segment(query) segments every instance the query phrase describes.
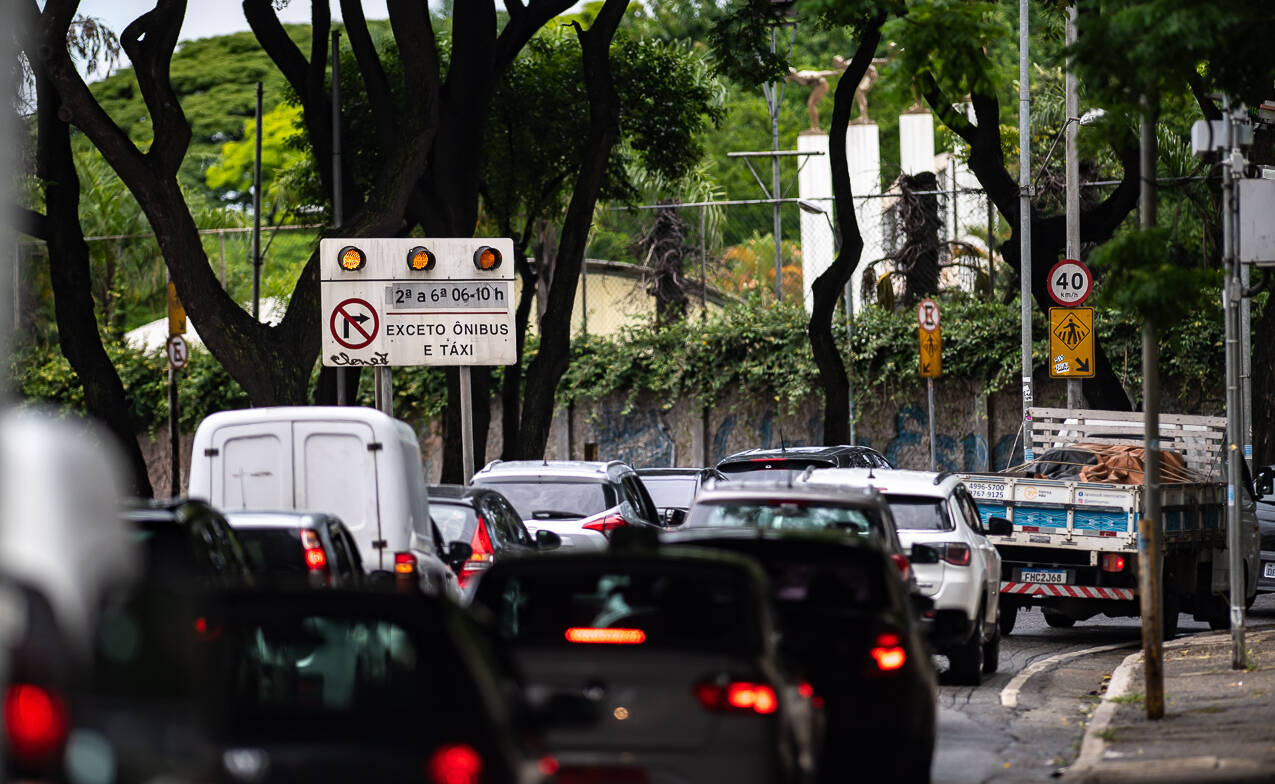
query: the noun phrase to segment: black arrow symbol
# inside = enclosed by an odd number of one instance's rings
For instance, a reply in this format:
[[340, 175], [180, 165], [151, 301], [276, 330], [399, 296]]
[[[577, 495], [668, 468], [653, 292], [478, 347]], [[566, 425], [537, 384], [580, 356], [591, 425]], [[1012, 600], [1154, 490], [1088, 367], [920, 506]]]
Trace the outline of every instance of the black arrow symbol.
[[346, 315], [343, 327], [343, 339], [350, 340], [350, 326], [351, 322], [358, 322], [360, 325], [371, 318], [365, 314], [360, 314], [356, 316], [350, 316]]
[[1076, 360], [1076, 365], [1078, 372], [1084, 373], [1088, 373], [1090, 369], [1089, 361], [1078, 358]]
[[930, 373], [930, 365], [927, 363], [922, 363], [922, 374], [926, 374]]

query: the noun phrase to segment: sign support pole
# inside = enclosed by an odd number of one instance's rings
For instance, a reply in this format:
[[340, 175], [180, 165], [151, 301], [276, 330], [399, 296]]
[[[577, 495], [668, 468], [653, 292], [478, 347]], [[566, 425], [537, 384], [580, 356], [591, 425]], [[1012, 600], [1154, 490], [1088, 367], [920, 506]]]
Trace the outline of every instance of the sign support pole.
[[[331, 73], [333, 145], [331, 162], [332, 168], [332, 222], [334, 229], [343, 225], [343, 211], [341, 161], [340, 87], [339, 48], [340, 30], [333, 30], [331, 34]], [[336, 380], [336, 398], [338, 407], [347, 405], [346, 381], [346, 368], [338, 367], [335, 372]]]
[[1024, 462], [1035, 460], [1032, 442], [1032, 423], [1030, 409], [1033, 405], [1032, 324], [1033, 300], [1032, 296], [1031, 219], [1031, 200], [1032, 194], [1030, 152], [1030, 75], [1028, 55], [1029, 39], [1029, 0], [1019, 0], [1019, 82], [1019, 124], [1020, 166], [1019, 195], [1021, 347], [1022, 417]]
[[469, 365], [459, 366], [459, 384], [462, 454], [462, 474], [464, 483], [468, 484], [474, 472], [473, 417], [471, 383], [471, 370]]
[[176, 498], [181, 494], [180, 471], [180, 438], [178, 400], [177, 377], [178, 371], [170, 361], [168, 371], [169, 435], [170, 459], [170, 498]]
[[928, 405], [930, 468], [932, 472], [937, 470], [935, 435], [935, 400], [934, 381], [932, 377], [927, 379], [928, 395]]
[[[1068, 69], [1065, 76], [1065, 97], [1066, 113], [1065, 128], [1066, 246], [1065, 256], [1069, 259], [1080, 260], [1080, 230], [1079, 165], [1077, 141], [1079, 122], [1071, 119], [1079, 117], [1077, 78], [1074, 70]], [[1071, 409], [1084, 408], [1081, 379], [1069, 377], [1066, 382], [1067, 407]], [[1076, 42], [1076, 23], [1077, 7], [1073, 3], [1068, 9], [1065, 32], [1066, 43], [1070, 46]]]

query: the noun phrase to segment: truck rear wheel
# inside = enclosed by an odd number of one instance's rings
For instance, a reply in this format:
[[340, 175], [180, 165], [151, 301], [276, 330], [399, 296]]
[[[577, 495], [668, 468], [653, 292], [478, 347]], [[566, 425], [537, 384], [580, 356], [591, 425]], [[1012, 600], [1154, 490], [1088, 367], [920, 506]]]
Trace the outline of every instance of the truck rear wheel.
[[984, 661], [984, 635], [983, 610], [981, 606], [968, 639], [948, 652], [951, 678], [958, 684], [976, 686], [981, 684]]
[[1046, 610], [1044, 613], [1045, 621], [1049, 627], [1063, 629], [1075, 627], [1076, 619], [1059, 613]]
[[1016, 618], [1019, 610], [1018, 606], [1013, 604], [1002, 605], [998, 614], [998, 622], [1001, 635], [1007, 637], [1012, 633], [1016, 622]]

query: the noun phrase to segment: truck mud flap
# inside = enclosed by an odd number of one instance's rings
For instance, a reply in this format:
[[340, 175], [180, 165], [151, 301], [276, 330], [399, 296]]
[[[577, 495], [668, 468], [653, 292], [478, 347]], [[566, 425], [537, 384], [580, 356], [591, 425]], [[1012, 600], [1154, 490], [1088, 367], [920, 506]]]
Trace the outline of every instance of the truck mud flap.
[[1086, 599], [1132, 600], [1136, 597], [1133, 589], [1069, 585], [1015, 582], [1001, 582], [1000, 593], [1005, 594], [1032, 596], [1044, 596]]

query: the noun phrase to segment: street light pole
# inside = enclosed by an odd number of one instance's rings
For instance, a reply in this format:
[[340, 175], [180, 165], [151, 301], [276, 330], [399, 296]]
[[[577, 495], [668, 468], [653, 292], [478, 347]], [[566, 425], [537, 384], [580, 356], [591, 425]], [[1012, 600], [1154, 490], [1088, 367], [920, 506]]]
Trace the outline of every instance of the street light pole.
[[1020, 49], [1019, 54], [1019, 122], [1020, 166], [1019, 184], [1021, 345], [1022, 422], [1024, 462], [1033, 460], [1031, 408], [1033, 404], [1032, 357], [1032, 307], [1031, 198], [1032, 194], [1030, 148], [1029, 40], [1029, 0], [1019, 0]]
[[[1077, 137], [1079, 123], [1071, 120], [1079, 116], [1077, 80], [1074, 70], [1068, 67], [1065, 78], [1066, 137], [1065, 154], [1066, 215], [1066, 258], [1080, 261], [1080, 238], [1079, 215], [1080, 210], [1079, 187], [1079, 169]], [[1068, 378], [1066, 382], [1067, 407], [1074, 410], [1084, 407], [1081, 380], [1076, 378]], [[1068, 48], [1076, 43], [1076, 24], [1077, 6], [1073, 4], [1068, 7], [1066, 22], [1065, 38]]]
[[1244, 490], [1240, 482], [1244, 425], [1239, 381], [1240, 365], [1239, 356], [1240, 302], [1244, 293], [1240, 280], [1240, 265], [1237, 252], [1237, 205], [1234, 178], [1243, 168], [1243, 158], [1236, 140], [1236, 129], [1229, 98], [1223, 95], [1224, 137], [1227, 147], [1223, 155], [1222, 176], [1223, 246], [1226, 274], [1224, 299], [1226, 374], [1227, 432], [1227, 478], [1228, 484], [1226, 513], [1228, 562], [1229, 610], [1233, 650], [1232, 669], [1242, 669], [1247, 666], [1244, 632], [1244, 592], [1245, 587], [1241, 527], [1241, 500]]

